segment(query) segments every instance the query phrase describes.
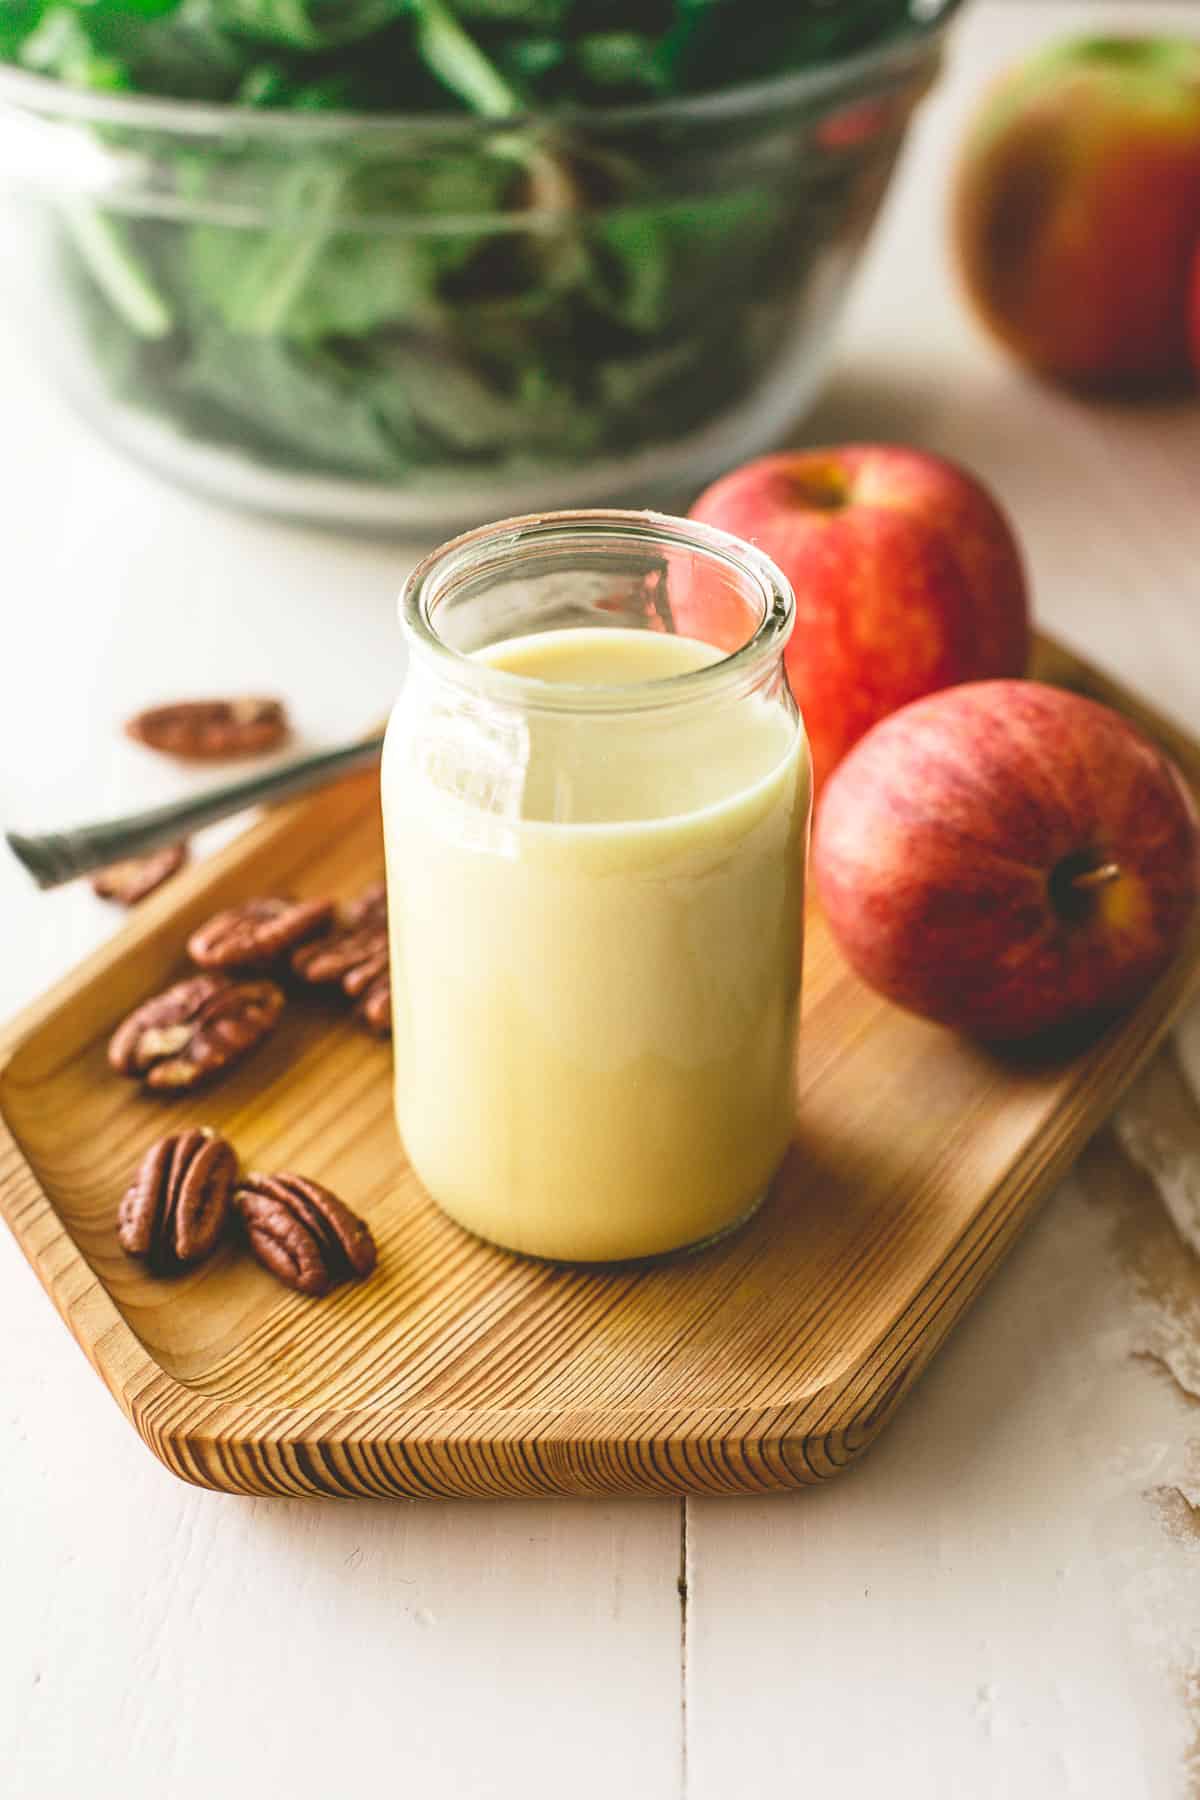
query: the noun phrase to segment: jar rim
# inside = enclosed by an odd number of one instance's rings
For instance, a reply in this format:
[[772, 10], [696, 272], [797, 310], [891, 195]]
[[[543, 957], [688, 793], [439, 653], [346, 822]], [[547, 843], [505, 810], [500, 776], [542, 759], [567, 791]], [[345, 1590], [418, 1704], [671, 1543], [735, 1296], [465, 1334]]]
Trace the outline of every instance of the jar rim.
[[[638, 712], [695, 701], [735, 682], [753, 683], [782, 656], [795, 624], [795, 597], [791, 584], [776, 563], [756, 546], [722, 529], [690, 519], [646, 510], [596, 508], [530, 514], [494, 522], [456, 536], [425, 557], [410, 574], [400, 595], [400, 617], [409, 645], [425, 654], [444, 676], [498, 702], [531, 710], [561, 712]], [[496, 567], [547, 544], [561, 550], [576, 541], [581, 549], [621, 538], [664, 548], [698, 552], [753, 582], [762, 602], [762, 615], [752, 635], [736, 649], [699, 668], [642, 681], [609, 684], [560, 682], [498, 669], [449, 644], [434, 627], [433, 608], [461, 580], [486, 568], [490, 554]]]

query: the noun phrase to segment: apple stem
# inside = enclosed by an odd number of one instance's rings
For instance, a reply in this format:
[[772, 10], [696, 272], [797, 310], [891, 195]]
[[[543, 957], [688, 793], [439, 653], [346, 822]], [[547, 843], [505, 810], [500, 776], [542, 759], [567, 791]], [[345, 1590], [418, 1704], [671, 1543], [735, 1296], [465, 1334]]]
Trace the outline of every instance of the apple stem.
[[1109, 862], [1078, 874], [1071, 879], [1070, 885], [1073, 889], [1089, 891], [1109, 884], [1120, 877], [1121, 869], [1117, 863]]

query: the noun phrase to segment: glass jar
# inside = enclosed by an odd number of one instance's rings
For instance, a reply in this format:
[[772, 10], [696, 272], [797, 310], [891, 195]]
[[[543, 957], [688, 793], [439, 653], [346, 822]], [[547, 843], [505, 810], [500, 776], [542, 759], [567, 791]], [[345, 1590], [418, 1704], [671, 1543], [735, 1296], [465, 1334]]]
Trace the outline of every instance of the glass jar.
[[506, 521], [455, 539], [417, 567], [402, 596], [409, 673], [386, 736], [383, 781], [394, 999], [397, 1118], [411, 1164], [435, 1201], [461, 1225], [502, 1247], [542, 1257], [583, 1262], [637, 1259], [708, 1243], [756, 1208], [791, 1139], [811, 781], [807, 741], [782, 667], [795, 601], [783, 574], [758, 550], [712, 527], [648, 513], [583, 511]]

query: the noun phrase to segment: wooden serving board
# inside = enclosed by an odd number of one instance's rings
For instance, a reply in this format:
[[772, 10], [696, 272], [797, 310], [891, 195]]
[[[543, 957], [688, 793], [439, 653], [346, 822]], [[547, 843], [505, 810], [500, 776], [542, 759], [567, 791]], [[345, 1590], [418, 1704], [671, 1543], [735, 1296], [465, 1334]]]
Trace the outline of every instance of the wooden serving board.
[[[1142, 1007], [1072, 1059], [1039, 1064], [999, 1058], [886, 1006], [849, 975], [815, 910], [810, 914], [795, 1148], [766, 1206], [744, 1231], [707, 1252], [666, 1265], [595, 1272], [516, 1259], [470, 1238], [437, 1212], [406, 1165], [391, 1119], [390, 1051], [318, 1005], [294, 1003], [273, 1039], [212, 1093], [177, 1102], [150, 1100], [107, 1071], [104, 1046], [117, 1019], [180, 971], [186, 932], [219, 905], [260, 892], [352, 894], [382, 869], [377, 784], [366, 776], [281, 810], [153, 898], [112, 942], [14, 1024], [0, 1043], [0, 1209], [72, 1332], [147, 1445], [185, 1480], [238, 1493], [439, 1496], [748, 1492], [804, 1486], [838, 1473], [873, 1440], [1030, 1215], [1149, 1055], [1200, 978], [1200, 932]], [[131, 1170], [152, 1138], [189, 1122], [211, 1123], [234, 1140], [247, 1167], [297, 1169], [329, 1184], [371, 1220], [381, 1264], [371, 1281], [316, 1303], [292, 1294], [234, 1250], [172, 1282], [153, 1281], [116, 1246], [113, 1212]], [[1058, 646], [1041, 643], [1038, 673], [1118, 705], [1163, 742], [1200, 787], [1200, 748]]]

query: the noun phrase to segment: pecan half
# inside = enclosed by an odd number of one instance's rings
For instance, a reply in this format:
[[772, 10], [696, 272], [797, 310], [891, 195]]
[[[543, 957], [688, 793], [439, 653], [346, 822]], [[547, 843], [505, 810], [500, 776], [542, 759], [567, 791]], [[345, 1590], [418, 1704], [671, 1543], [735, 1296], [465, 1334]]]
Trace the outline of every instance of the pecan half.
[[264, 753], [281, 745], [290, 734], [290, 725], [284, 705], [279, 699], [251, 696], [228, 699], [182, 701], [146, 709], [126, 721], [125, 734], [145, 746], [184, 760], [223, 760]]
[[223, 910], [193, 932], [187, 942], [188, 955], [199, 967], [231, 969], [264, 965], [326, 929], [334, 916], [334, 906], [331, 900], [294, 901], [276, 898], [260, 898]]
[[348, 903], [345, 909], [346, 922], [353, 927], [372, 925], [387, 925], [387, 902], [386, 885], [383, 881], [369, 885], [354, 901]]
[[379, 1037], [391, 1034], [391, 1000], [385, 890], [382, 883], [368, 889], [345, 909], [345, 924], [318, 942], [301, 945], [292, 955], [292, 969], [303, 981], [314, 986], [338, 984], [349, 999], [357, 1000], [356, 1015]]
[[216, 1247], [227, 1227], [238, 1174], [238, 1160], [232, 1145], [209, 1129], [194, 1128], [160, 1139], [147, 1151], [120, 1203], [117, 1225], [118, 1242], [129, 1255], [144, 1259], [155, 1274], [168, 1274], [208, 1256]]
[[366, 991], [355, 1009], [356, 1015], [373, 1035], [386, 1039], [392, 1035], [392, 1015], [390, 973], [385, 970], [383, 974], [376, 978]]
[[177, 843], [139, 857], [125, 859], [97, 872], [90, 881], [94, 892], [102, 898], [116, 901], [127, 907], [133, 906], [158, 888], [186, 863], [188, 852], [186, 843]]
[[188, 1088], [213, 1077], [245, 1056], [273, 1029], [283, 1009], [286, 997], [278, 987], [268, 981], [234, 982], [222, 975], [204, 973], [187, 978], [142, 1004], [117, 1028], [108, 1046], [108, 1061], [115, 1072], [141, 1080], [151, 1090], [176, 1090]]
[[290, 1173], [244, 1175], [235, 1192], [234, 1207], [244, 1226], [250, 1248], [256, 1259], [288, 1286], [312, 1297], [322, 1296], [341, 1281], [366, 1278], [376, 1266], [376, 1249], [369, 1227], [327, 1189], [315, 1182]]

